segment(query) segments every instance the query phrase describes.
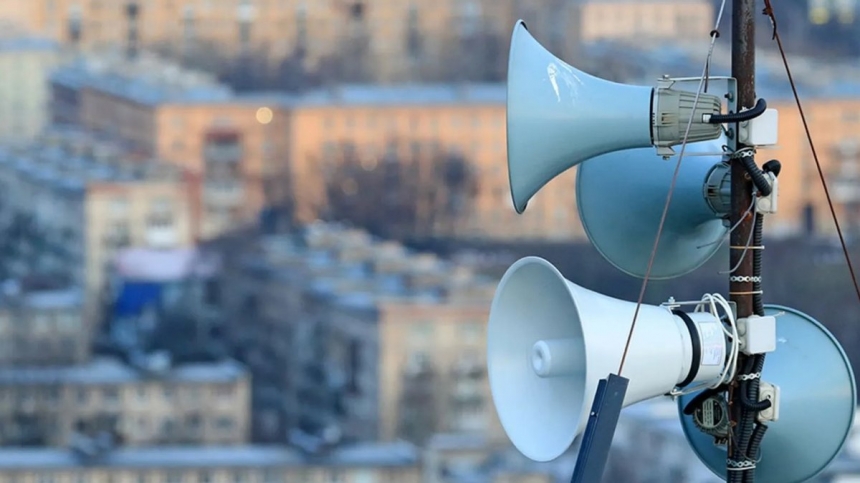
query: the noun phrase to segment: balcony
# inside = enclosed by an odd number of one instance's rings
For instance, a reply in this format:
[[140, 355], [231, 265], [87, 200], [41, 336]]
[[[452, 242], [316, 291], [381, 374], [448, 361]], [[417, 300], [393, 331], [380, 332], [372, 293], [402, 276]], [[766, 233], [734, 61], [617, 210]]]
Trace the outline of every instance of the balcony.
[[452, 396], [455, 403], [465, 404], [467, 405], [472, 404], [479, 405], [483, 404], [483, 397], [481, 389], [478, 383], [470, 381], [461, 381], [454, 384], [453, 392]]
[[243, 155], [243, 150], [241, 144], [237, 143], [209, 143], [204, 148], [204, 157], [206, 164], [235, 164], [241, 162]]
[[232, 181], [214, 182], [210, 181], [205, 184], [203, 192], [204, 203], [208, 205], [221, 206], [233, 206], [240, 205], [243, 201], [245, 192], [241, 183], [236, 181]]
[[838, 177], [833, 181], [832, 190], [832, 195], [835, 202], [842, 204], [855, 204], [860, 202], [860, 179], [849, 177]]

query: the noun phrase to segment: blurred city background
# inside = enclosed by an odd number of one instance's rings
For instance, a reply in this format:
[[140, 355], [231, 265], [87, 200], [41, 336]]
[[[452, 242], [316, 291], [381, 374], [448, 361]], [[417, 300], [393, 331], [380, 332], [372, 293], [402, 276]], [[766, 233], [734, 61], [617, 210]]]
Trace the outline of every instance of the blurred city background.
[[[640, 282], [614, 269], [588, 244], [576, 213], [573, 170], [546, 185], [520, 217], [511, 206], [506, 166], [505, 87], [509, 33], [519, 17], [548, 49], [579, 69], [616, 82], [651, 85], [660, 75], [700, 76], [719, 1], [690, 0], [0, 0], [0, 483], [553, 483], [570, 481], [575, 454], [544, 464], [531, 463], [511, 448], [494, 411], [486, 377], [485, 334], [490, 302], [500, 274], [521, 255], [543, 255], [576, 284], [616, 297], [635, 301]], [[791, 305], [819, 319], [837, 335], [856, 365], [860, 358], [860, 312], [800, 121], [766, 17], [760, 16], [757, 93], [780, 111], [780, 146], [760, 156], [782, 160], [780, 212], [766, 220], [765, 302]], [[860, 4], [854, 0], [778, 1], [780, 25], [826, 175], [855, 256], [860, 252]], [[623, 413], [605, 481], [619, 483], [701, 483], [721, 481], [702, 466], [686, 446], [672, 401], [661, 400], [628, 408]], [[703, 268], [677, 281], [650, 283], [647, 304], [727, 290], [725, 249]], [[860, 431], [819, 482], [860, 482]], [[725, 19], [711, 74], [728, 75], [730, 30]]]

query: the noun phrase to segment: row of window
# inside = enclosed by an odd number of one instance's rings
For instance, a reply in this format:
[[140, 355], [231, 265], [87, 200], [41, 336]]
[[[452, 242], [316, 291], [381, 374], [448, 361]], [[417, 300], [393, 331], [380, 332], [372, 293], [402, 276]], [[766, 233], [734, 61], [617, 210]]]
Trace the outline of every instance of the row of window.
[[[245, 471], [239, 470], [227, 472], [217, 471], [168, 471], [164, 473], [153, 471], [145, 471], [134, 473], [124, 472], [84, 472], [52, 473], [39, 471], [31, 481], [38, 483], [93, 483], [97, 481], [104, 483], [308, 483], [312, 482], [343, 483], [349, 481], [353, 483], [402, 483], [414, 481], [417, 476], [407, 475], [411, 470], [391, 469], [381, 473], [377, 470], [310, 469], [292, 468], [287, 470], [275, 469], [258, 469]], [[9, 473], [4, 483], [25, 483], [24, 474]]]
[[[202, 401], [205, 394], [207, 400], [210, 395], [223, 400], [230, 400], [236, 396], [236, 388], [231, 385], [219, 385], [204, 393], [204, 389], [199, 387], [184, 387], [179, 389], [166, 385], [159, 389], [145, 386], [138, 386], [135, 390], [136, 399], [140, 402], [147, 402], [153, 396], [153, 392], [160, 392], [163, 399], [170, 402], [176, 401], [177, 397], [192, 401]], [[61, 396], [63, 387], [57, 386], [43, 388], [27, 389], [20, 387], [0, 391], [0, 402], [9, 401], [16, 401], [20, 403], [27, 403], [38, 399], [50, 402], [59, 400]], [[76, 403], [85, 404], [99, 398], [106, 403], [119, 403], [121, 396], [120, 388], [115, 386], [109, 386], [98, 389], [90, 388], [76, 388], [74, 395]]]
[[323, 128], [327, 130], [332, 128], [343, 127], [351, 129], [362, 126], [368, 128], [384, 127], [395, 128], [399, 125], [407, 123], [412, 130], [418, 130], [427, 126], [436, 131], [444, 124], [453, 129], [460, 129], [466, 127], [478, 129], [484, 127], [499, 129], [505, 129], [505, 118], [501, 109], [498, 115], [488, 116], [474, 115], [430, 116], [413, 116], [407, 120], [390, 115], [374, 114], [363, 116], [325, 116], [322, 120]]

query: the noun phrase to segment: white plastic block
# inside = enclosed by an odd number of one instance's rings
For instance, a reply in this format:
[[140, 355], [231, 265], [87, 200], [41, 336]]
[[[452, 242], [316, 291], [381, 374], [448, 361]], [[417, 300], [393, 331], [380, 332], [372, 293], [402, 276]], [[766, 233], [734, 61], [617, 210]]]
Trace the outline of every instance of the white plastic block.
[[758, 117], [747, 122], [741, 123], [739, 137], [739, 141], [743, 144], [751, 146], [775, 146], [778, 141], [778, 133], [779, 117], [777, 109], [768, 109]]
[[768, 353], [776, 350], [776, 318], [773, 316], [762, 316], [752, 315], [740, 321], [742, 326], [741, 345], [742, 352], [748, 355]]
[[764, 174], [770, 183], [772, 190], [768, 196], [758, 197], [755, 200], [755, 207], [758, 214], [776, 214], [778, 207], [778, 179], [774, 173], [769, 172]]
[[759, 401], [763, 401], [767, 400], [771, 401], [771, 406], [763, 411], [759, 412], [757, 417], [759, 422], [767, 422], [778, 421], [779, 417], [780, 388], [776, 385], [761, 381], [759, 391]]

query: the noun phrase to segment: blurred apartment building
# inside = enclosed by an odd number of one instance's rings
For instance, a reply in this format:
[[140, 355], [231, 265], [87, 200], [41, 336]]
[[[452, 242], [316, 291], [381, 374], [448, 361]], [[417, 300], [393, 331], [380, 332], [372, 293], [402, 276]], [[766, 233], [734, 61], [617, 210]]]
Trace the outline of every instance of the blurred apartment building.
[[192, 232], [195, 237], [210, 238], [242, 222], [255, 217], [262, 204], [262, 182], [267, 168], [277, 162], [276, 153], [284, 153], [276, 144], [283, 142], [283, 130], [272, 123], [272, 112], [258, 112], [260, 105], [237, 101], [228, 87], [220, 84], [211, 76], [146, 56], [132, 60], [122, 57], [89, 58], [62, 68], [51, 77], [53, 95], [52, 118], [56, 124], [75, 124], [121, 143], [127, 151], [141, 157], [153, 157], [171, 162], [185, 172], [193, 223]]
[[238, 445], [247, 442], [250, 412], [250, 377], [242, 366], [232, 362], [153, 367], [136, 367], [111, 358], [95, 358], [85, 363], [69, 366], [39, 367], [16, 367], [0, 369], [0, 444], [7, 446], [35, 446], [76, 447], [80, 436], [97, 438], [109, 434], [116, 446], [143, 446], [171, 444], [195, 445]]
[[365, 443], [336, 449], [325, 455], [311, 458], [289, 448], [251, 445], [240, 447], [185, 447], [167, 446], [147, 448], [122, 448], [92, 457], [61, 449], [0, 449], [0, 481], [35, 481], [45, 483], [112, 481], [118, 483], [272, 483], [294, 482], [395, 483], [468, 483], [477, 481], [493, 483], [567, 483], [571, 472], [561, 473], [554, 467], [530, 465], [500, 457], [497, 453], [472, 459], [475, 463], [471, 473], [464, 477], [452, 465], [463, 459], [463, 454], [452, 454], [446, 451], [424, 452], [407, 442]]
[[75, 364], [86, 360], [90, 354], [90, 340], [88, 328], [84, 316], [84, 301], [82, 291], [75, 287], [61, 284], [54, 280], [27, 278], [20, 280], [10, 280], [4, 283], [0, 297], [0, 367], [35, 366], [51, 366]]
[[117, 146], [100, 140], [83, 131], [55, 129], [46, 133], [31, 144], [6, 149], [0, 152], [0, 183], [2, 187], [0, 219], [11, 235], [7, 255], [17, 277], [33, 273], [56, 273], [84, 286], [89, 303], [105, 288], [106, 271], [117, 249], [132, 246], [167, 248], [187, 246], [192, 243], [187, 195], [181, 174], [174, 166], [149, 159], [136, 159]]
[[[843, 230], [855, 237], [860, 235], [860, 141], [856, 135], [860, 126], [860, 83], [839, 81], [820, 86], [800, 83], [800, 95], [819, 159]], [[783, 84], [782, 88], [761, 87], [757, 94], [767, 99], [769, 106], [780, 110], [779, 144], [773, 149], [760, 149], [758, 157], [763, 160], [776, 159], [781, 161], [783, 168], [779, 177], [780, 203], [778, 214], [768, 216], [767, 230], [772, 236], [817, 235], [830, 236], [836, 233], [826, 198], [800, 116], [790, 92]], [[761, 75], [768, 75], [764, 68], [760, 68]]]
[[440, 72], [456, 79], [458, 69], [472, 69], [462, 53], [471, 52], [485, 62], [495, 63], [496, 75], [505, 71], [504, 54], [512, 25], [519, 18], [525, 19], [541, 39], [566, 59], [575, 58], [579, 43], [598, 40], [641, 40], [651, 38], [682, 41], [704, 37], [712, 27], [714, 9], [708, 0], [616, 0], [609, 2], [594, 0], [448, 0], [443, 2], [364, 0], [290, 0], [281, 2], [254, 0], [230, 2], [195, 0], [168, 2], [128, 1], [123, 2], [60, 0], [1, 0], [0, 19], [34, 33], [89, 50], [115, 49], [129, 42], [142, 48], [165, 47], [186, 58], [216, 53], [228, 56], [255, 53], [276, 61], [294, 57], [310, 70], [335, 70], [349, 77], [372, 81], [409, 81], [433, 79]]
[[317, 482], [323, 481], [365, 483], [384, 482], [421, 483], [421, 453], [411, 445], [399, 443], [386, 445], [370, 444], [347, 448], [315, 460], [309, 460], [296, 451], [281, 447], [251, 446], [184, 447], [166, 446], [147, 448], [124, 448], [104, 453], [92, 458], [61, 449], [0, 449], [0, 472], [17, 481], [37, 481], [45, 483], [110, 481], [118, 483], [254, 483]]
[[421, 443], [436, 432], [461, 432], [500, 437], [501, 431], [491, 403], [485, 369], [485, 333], [488, 308], [495, 282], [429, 255], [412, 254], [398, 244], [374, 240], [361, 230], [348, 230], [336, 225], [314, 224], [302, 235], [265, 237], [254, 251], [230, 256], [221, 275], [221, 285], [231, 289], [223, 294], [225, 339], [254, 375], [255, 439], [274, 441], [286, 439], [312, 447], [340, 441], [407, 439]]
[[60, 49], [54, 41], [31, 37], [7, 35], [0, 25], [0, 73], [0, 121], [0, 142], [5, 143], [30, 141], [44, 128], [48, 120], [49, 104], [51, 97], [47, 79], [49, 73], [60, 61]]
[[[550, 183], [530, 204], [528, 213], [518, 217], [509, 205], [508, 177], [505, 167], [505, 89], [503, 85], [463, 85], [347, 86], [317, 90], [298, 95], [268, 94], [236, 95], [206, 76], [196, 75], [148, 57], [132, 61], [121, 58], [103, 63], [93, 61], [62, 68], [51, 79], [54, 100], [52, 117], [57, 124], [73, 123], [123, 142], [130, 151], [170, 161], [190, 173], [193, 220], [198, 220], [194, 232], [204, 240], [255, 220], [262, 207], [290, 196], [299, 222], [311, 222], [325, 212], [327, 201], [326, 187], [344, 156], [357, 156], [365, 169], [372, 171], [386, 161], [421, 162], [434, 169], [433, 161], [445, 156], [462, 156], [469, 162], [479, 184], [473, 199], [451, 224], [429, 222], [441, 201], [417, 205], [417, 216], [428, 231], [416, 235], [501, 239], [533, 238], [566, 239], [582, 237], [575, 208], [574, 172], [567, 173]], [[424, 191], [442, 188], [427, 178]]]
[[816, 25], [822, 25], [827, 24], [833, 20], [841, 24], [854, 24], [860, 6], [856, 0], [807, 0], [808, 15], [810, 22]]

